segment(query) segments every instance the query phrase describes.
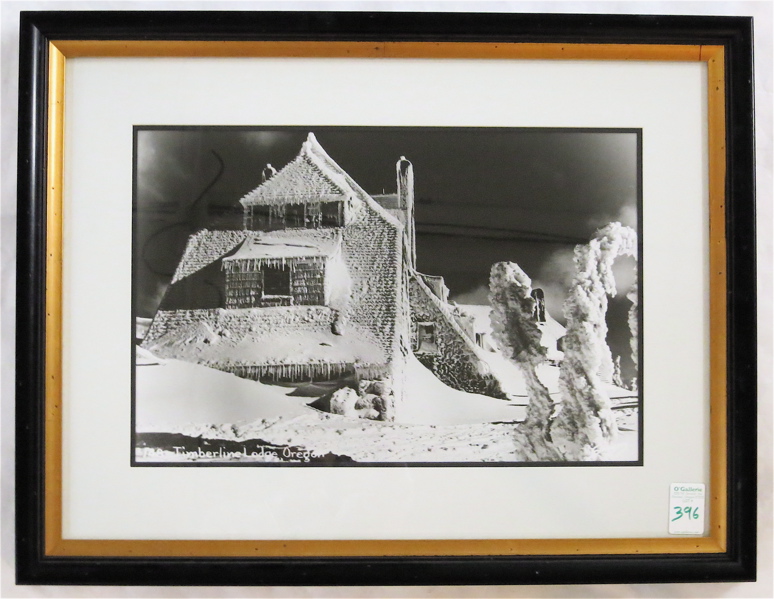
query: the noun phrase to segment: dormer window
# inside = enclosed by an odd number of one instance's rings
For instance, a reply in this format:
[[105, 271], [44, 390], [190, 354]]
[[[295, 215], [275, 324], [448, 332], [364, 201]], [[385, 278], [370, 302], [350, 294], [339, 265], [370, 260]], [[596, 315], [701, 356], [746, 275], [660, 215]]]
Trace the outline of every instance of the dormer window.
[[546, 323], [545, 297], [542, 288], [536, 288], [531, 292], [531, 296], [535, 302], [533, 309], [533, 319], [539, 323]]
[[330, 261], [335, 259], [336, 246], [329, 243], [318, 244], [311, 240], [305, 243], [304, 236], [289, 235], [279, 239], [268, 236], [249, 236], [235, 253], [224, 258], [222, 262], [226, 280], [226, 308], [259, 308], [289, 306], [326, 306], [326, 270]]
[[280, 229], [303, 228], [319, 228], [340, 227], [344, 225], [344, 201], [329, 201], [325, 202], [288, 203], [269, 205], [249, 205], [245, 207], [244, 225], [247, 230], [264, 231], [271, 231]]
[[311, 203], [306, 205], [305, 218], [305, 224], [306, 228], [319, 228], [321, 225], [321, 205], [318, 203]]
[[285, 228], [306, 228], [306, 221], [305, 214], [307, 205], [302, 203], [296, 204], [289, 204], [285, 206]]
[[325, 202], [321, 204], [321, 226], [326, 227], [339, 227], [344, 225], [344, 201], [333, 201], [331, 202]]

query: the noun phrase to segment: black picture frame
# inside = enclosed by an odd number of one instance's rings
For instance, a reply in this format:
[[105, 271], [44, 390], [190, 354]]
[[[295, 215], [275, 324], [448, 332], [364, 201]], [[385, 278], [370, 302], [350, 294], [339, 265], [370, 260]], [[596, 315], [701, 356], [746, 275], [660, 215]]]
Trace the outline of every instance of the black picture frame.
[[[746, 581], [755, 580], [756, 540], [756, 312], [752, 19], [743, 17], [716, 17], [502, 14], [211, 12], [25, 12], [21, 18], [19, 108], [16, 423], [16, 544], [18, 584], [197, 585], [317, 585], [538, 584]], [[445, 555], [270, 557], [228, 557], [213, 554], [199, 557], [51, 555], [46, 552], [46, 470], [46, 351], [48, 342], [46, 316], [47, 201], [50, 43], [55, 40], [279, 41], [552, 43], [557, 44], [628, 44], [722, 46], [725, 54], [725, 192], [726, 294], [726, 369], [727, 397], [725, 443], [726, 481], [726, 545], [723, 551], [707, 553], [544, 555]]]

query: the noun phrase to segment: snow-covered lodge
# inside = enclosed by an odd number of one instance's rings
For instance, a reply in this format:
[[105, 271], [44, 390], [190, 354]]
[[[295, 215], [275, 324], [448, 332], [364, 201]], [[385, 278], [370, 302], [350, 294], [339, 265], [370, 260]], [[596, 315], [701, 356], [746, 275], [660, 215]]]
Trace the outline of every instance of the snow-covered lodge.
[[403, 156], [396, 164], [397, 193], [370, 196], [328, 155], [310, 132], [297, 157], [278, 172], [268, 164], [263, 173], [263, 182], [240, 200], [243, 210], [242, 230], [202, 230], [192, 235], [142, 346], [159, 356], [198, 362], [248, 378], [278, 380], [315, 380], [353, 375], [361, 380], [380, 380], [387, 383], [393, 405], [399, 404], [402, 394], [402, 374], [407, 357], [412, 350], [443, 382], [463, 390], [502, 397], [502, 389], [481, 358], [481, 349], [452, 304], [442, 278], [420, 274], [416, 269], [413, 168]]

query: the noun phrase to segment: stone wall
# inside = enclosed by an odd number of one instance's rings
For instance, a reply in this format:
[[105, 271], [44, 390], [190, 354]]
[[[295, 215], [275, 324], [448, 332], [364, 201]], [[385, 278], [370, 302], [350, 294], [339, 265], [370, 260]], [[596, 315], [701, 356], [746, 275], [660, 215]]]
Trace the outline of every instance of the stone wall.
[[342, 245], [342, 257], [352, 281], [351, 294], [344, 318], [350, 321], [372, 332], [379, 341], [386, 355], [392, 356], [395, 349], [395, 332], [398, 303], [400, 299], [402, 256], [402, 229], [399, 223], [386, 219], [363, 200], [352, 199], [356, 205], [352, 212], [352, 219], [343, 232]]
[[[378, 353], [374, 356], [342, 361], [313, 357], [305, 360], [301, 355], [299, 363], [280, 355], [278, 362], [262, 361], [250, 353], [244, 353], [239, 350], [244, 339], [253, 339], [260, 343], [263, 338], [269, 343], [276, 339], [276, 332], [281, 331], [289, 335], [308, 335], [310, 339], [316, 338], [315, 333], [330, 332], [337, 311], [326, 307], [297, 306], [280, 308], [159, 311], [141, 346], [161, 358], [184, 360], [202, 364], [249, 379], [275, 381], [326, 380], [350, 376], [360, 379], [376, 379], [388, 376], [390, 367]], [[349, 334], [360, 340], [369, 333], [351, 330]]]
[[[289, 331], [303, 331], [330, 330], [335, 317], [335, 310], [322, 306], [301, 306], [297, 307], [240, 309], [190, 310], [158, 311], [142, 344], [147, 349], [157, 352], [157, 346], [169, 332], [175, 332], [194, 325], [206, 324], [213, 330], [227, 330], [231, 339], [235, 342], [249, 333], [257, 334], [268, 333], [278, 330]], [[165, 357], [161, 352], [159, 357]]]
[[506, 398], [499, 382], [489, 371], [489, 366], [476, 355], [479, 350], [471, 340], [467, 337], [443, 303], [433, 293], [430, 289], [415, 276], [411, 276], [409, 283], [411, 314], [412, 323], [431, 322], [435, 324], [435, 337], [439, 354], [421, 354], [416, 357], [443, 382], [453, 388], [468, 392], [487, 395], [498, 398]]

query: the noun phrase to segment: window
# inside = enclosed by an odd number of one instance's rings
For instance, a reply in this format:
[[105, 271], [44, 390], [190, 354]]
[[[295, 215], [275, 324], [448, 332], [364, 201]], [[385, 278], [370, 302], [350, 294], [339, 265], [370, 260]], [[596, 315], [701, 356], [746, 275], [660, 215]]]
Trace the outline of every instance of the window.
[[253, 205], [246, 208], [246, 220], [245, 225], [248, 230], [257, 230], [261, 231], [271, 230], [271, 225], [270, 210], [269, 206], [257, 205]]
[[335, 201], [333, 202], [323, 202], [321, 205], [321, 223], [323, 227], [338, 227], [343, 226], [343, 202], [339, 201]]
[[305, 219], [305, 204], [287, 204], [285, 212], [285, 226], [288, 228], [303, 228], [306, 226]]
[[531, 297], [536, 301], [533, 310], [533, 317], [536, 322], [541, 323], [546, 322], [545, 299], [543, 290], [539, 288], [535, 288], [531, 293]]
[[263, 296], [291, 296], [290, 285], [290, 269], [286, 266], [273, 267], [267, 266], [262, 266], [263, 284]]
[[436, 338], [435, 323], [429, 322], [420, 322], [416, 324], [416, 335], [414, 345], [414, 351], [418, 353], [433, 354], [439, 354]]
[[343, 202], [333, 201], [334, 202], [277, 204], [269, 206], [261, 205], [252, 205], [245, 208], [244, 219], [244, 225], [247, 230], [270, 231], [287, 228], [305, 228], [338, 227], [343, 226], [344, 216], [344, 209]]
[[321, 203], [311, 203], [306, 205], [306, 213], [305, 224], [306, 228], [319, 228], [321, 225]]

